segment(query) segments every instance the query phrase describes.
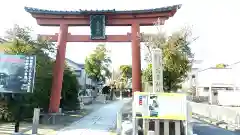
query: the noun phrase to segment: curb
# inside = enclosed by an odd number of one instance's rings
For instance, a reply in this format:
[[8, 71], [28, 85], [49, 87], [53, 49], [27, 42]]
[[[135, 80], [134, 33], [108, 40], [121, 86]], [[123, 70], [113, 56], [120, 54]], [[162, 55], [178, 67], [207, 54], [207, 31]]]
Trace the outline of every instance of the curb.
[[217, 121], [216, 120], [212, 120], [208, 118], [204, 117], [202, 117], [196, 114], [192, 114], [192, 118], [199, 120], [206, 123], [220, 128], [225, 129], [230, 131], [239, 132], [239, 129], [238, 128], [233, 126], [234, 125], [230, 125], [226, 123]]
[[[29, 127], [19, 132], [20, 134], [21, 135], [25, 135], [25, 133], [31, 131], [32, 127], [32, 126]], [[78, 118], [80, 119], [76, 121], [70, 124], [70, 125], [75, 123], [79, 121], [81, 119], [90, 114], [89, 112], [88, 114], [84, 115], [81, 117]], [[57, 132], [56, 133], [66, 128], [64, 127], [65, 128], [55, 131], [51, 132], [48, 132], [48, 134], [52, 134], [54, 132], [54, 133]], [[33, 133], [32, 135], [34, 135]]]
[[[91, 112], [87, 113], [88, 114], [81, 116], [83, 117], [79, 117], [79, 118], [80, 119], [68, 125], [63, 128], [56, 131], [54, 132], [58, 133], [58, 132], [63, 130], [67, 127], [73, 124], [75, 124], [79, 122], [79, 121], [80, 120], [86, 116], [92, 113], [93, 112]], [[27, 131], [31, 131], [32, 127], [33, 126], [30, 126], [25, 129], [20, 131], [19, 134], [20, 135], [26, 135], [23, 133], [29, 132]], [[51, 133], [50, 131], [49, 135]], [[104, 103], [103, 105], [105, 105]], [[99, 108], [98, 107], [98, 109], [99, 109]]]

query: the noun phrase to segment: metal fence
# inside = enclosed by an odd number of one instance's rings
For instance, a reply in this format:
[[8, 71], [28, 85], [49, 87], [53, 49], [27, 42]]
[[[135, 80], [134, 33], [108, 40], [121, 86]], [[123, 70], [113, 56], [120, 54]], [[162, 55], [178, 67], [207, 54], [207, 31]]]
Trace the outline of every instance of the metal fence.
[[190, 106], [191, 104], [193, 114], [196, 114], [200, 116], [208, 118], [213, 122], [215, 121], [217, 123], [224, 123], [228, 125], [233, 126], [237, 129], [239, 129], [240, 127], [240, 109], [238, 110], [233, 109], [229, 107], [220, 106], [216, 105], [212, 105], [201, 103], [190, 102]]

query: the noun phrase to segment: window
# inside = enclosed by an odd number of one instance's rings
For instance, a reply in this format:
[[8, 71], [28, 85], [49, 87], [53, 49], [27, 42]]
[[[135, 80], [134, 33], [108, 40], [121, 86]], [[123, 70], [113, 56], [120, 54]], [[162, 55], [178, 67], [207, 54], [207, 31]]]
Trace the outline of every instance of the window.
[[76, 77], [81, 77], [81, 70], [75, 70], [75, 73]]
[[204, 92], [208, 92], [209, 91], [209, 87], [204, 87]]

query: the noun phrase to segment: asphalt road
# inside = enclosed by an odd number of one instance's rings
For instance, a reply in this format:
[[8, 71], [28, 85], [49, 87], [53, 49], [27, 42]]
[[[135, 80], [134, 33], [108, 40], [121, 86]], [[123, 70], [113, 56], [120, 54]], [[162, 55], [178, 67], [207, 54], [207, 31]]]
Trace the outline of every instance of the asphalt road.
[[240, 135], [240, 132], [235, 132], [227, 130], [220, 128], [217, 127], [212, 125], [206, 124], [202, 122], [195, 120], [193, 120], [192, 125], [193, 123], [192, 127], [193, 125], [193, 133], [199, 135]]

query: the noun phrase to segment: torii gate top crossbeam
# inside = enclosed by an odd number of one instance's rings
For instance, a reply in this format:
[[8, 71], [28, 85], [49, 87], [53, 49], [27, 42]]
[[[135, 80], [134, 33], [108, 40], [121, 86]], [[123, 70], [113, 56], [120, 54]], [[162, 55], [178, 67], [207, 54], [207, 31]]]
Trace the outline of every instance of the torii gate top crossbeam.
[[134, 22], [135, 22], [142, 26], [150, 26], [160, 17], [163, 21], [169, 19], [167, 18], [172, 17], [181, 6], [182, 5], [172, 5], [174, 6], [169, 6], [165, 7], [152, 9], [138, 10], [127, 10], [123, 11], [111, 10], [92, 10], [88, 11], [88, 10], [66, 11], [58, 11], [39, 9], [37, 8], [25, 7], [25, 11], [29, 13], [36, 19], [38, 24], [42, 26], [58, 26], [61, 24], [67, 24], [70, 26], [89, 26], [90, 24], [89, 20], [91, 15], [98, 15], [98, 14], [107, 16], [106, 17], [106, 26], [129, 26]]

